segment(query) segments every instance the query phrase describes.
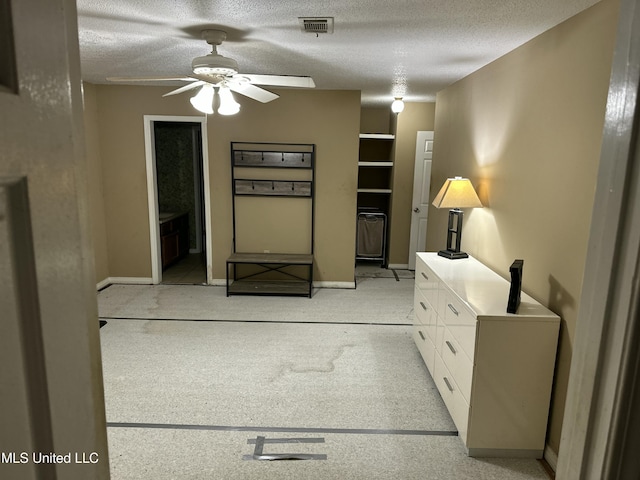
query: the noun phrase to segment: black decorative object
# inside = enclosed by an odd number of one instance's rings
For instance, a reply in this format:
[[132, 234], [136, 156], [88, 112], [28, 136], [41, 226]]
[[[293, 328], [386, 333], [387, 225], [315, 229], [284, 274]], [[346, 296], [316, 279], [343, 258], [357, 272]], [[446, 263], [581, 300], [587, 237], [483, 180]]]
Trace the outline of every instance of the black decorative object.
[[521, 259], [516, 259], [510, 267], [511, 283], [507, 308], [507, 313], [517, 313], [520, 304], [522, 280], [523, 260]]
[[458, 208], [450, 209], [449, 214], [447, 236], [447, 246], [445, 250], [440, 250], [437, 255], [450, 259], [468, 258], [468, 254], [460, 249], [461, 242], [462, 228], [463, 214], [462, 210]]

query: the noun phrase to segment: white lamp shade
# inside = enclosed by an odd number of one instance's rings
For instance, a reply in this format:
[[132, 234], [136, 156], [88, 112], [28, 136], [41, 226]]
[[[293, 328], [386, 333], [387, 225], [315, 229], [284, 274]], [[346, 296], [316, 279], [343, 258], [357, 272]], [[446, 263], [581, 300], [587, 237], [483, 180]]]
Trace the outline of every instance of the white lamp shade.
[[194, 97], [190, 98], [190, 102], [195, 108], [203, 113], [208, 114], [214, 114], [213, 108], [214, 88], [211, 84], [205, 84]]
[[437, 208], [474, 208], [483, 206], [474, 189], [469, 179], [460, 177], [456, 177], [447, 179], [432, 203]]
[[218, 109], [218, 113], [222, 115], [233, 115], [238, 113], [240, 109], [240, 104], [236, 102], [231, 92], [228, 87], [221, 86], [219, 90], [220, 105]]

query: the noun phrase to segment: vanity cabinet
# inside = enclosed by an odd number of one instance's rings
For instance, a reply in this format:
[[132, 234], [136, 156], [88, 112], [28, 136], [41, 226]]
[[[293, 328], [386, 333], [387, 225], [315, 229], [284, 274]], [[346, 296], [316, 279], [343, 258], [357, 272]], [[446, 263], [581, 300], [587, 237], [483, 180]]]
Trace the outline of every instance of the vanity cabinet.
[[162, 268], [164, 269], [173, 263], [187, 255], [189, 252], [189, 226], [188, 211], [181, 213], [160, 213], [159, 218], [160, 228], [161, 250]]
[[506, 313], [510, 283], [473, 258], [450, 260], [429, 252], [416, 254], [413, 338], [454, 422], [470, 456], [519, 457], [542, 458], [544, 448], [560, 322], [559, 317], [523, 292], [517, 314]]

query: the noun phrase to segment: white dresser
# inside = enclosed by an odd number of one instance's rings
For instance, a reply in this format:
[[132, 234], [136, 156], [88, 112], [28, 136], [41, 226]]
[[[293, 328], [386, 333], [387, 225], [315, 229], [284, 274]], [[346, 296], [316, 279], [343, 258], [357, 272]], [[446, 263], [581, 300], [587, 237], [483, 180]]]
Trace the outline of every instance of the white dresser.
[[433, 253], [417, 253], [416, 263], [413, 337], [457, 428], [470, 456], [510, 456], [542, 458], [544, 448], [560, 321], [559, 317], [523, 292], [517, 314], [506, 314], [510, 283], [473, 258], [450, 260]]

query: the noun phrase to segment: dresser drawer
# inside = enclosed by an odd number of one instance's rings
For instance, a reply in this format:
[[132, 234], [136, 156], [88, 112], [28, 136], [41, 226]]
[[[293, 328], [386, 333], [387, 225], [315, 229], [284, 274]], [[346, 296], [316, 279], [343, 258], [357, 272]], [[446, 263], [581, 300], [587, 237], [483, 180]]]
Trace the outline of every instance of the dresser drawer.
[[442, 290], [444, 300], [439, 307], [443, 309], [438, 312], [445, 325], [454, 337], [461, 348], [470, 359], [474, 358], [476, 339], [476, 330], [477, 322], [472, 313], [468, 311], [465, 305], [461, 302], [459, 298], [446, 289]]
[[439, 282], [438, 278], [424, 262], [419, 259], [416, 263], [415, 280], [415, 285], [424, 295], [429, 302], [435, 307], [437, 307]]
[[459, 344], [448, 328], [444, 328], [443, 337], [443, 342], [440, 351], [443, 362], [449, 371], [459, 388], [466, 401], [470, 404], [470, 398], [473, 374], [473, 363], [462, 350]]
[[469, 405], [464, 398], [453, 377], [447, 368], [440, 356], [436, 353], [435, 358], [434, 381], [457, 428], [460, 437], [466, 444], [469, 415]]
[[415, 287], [414, 294], [414, 315], [415, 323], [426, 327], [427, 332], [430, 337], [432, 342], [436, 343], [436, 313], [431, 303], [427, 300], [419, 289]]
[[417, 325], [413, 325], [413, 339], [430, 373], [433, 374], [435, 365], [435, 347], [427, 335], [423, 326]]

